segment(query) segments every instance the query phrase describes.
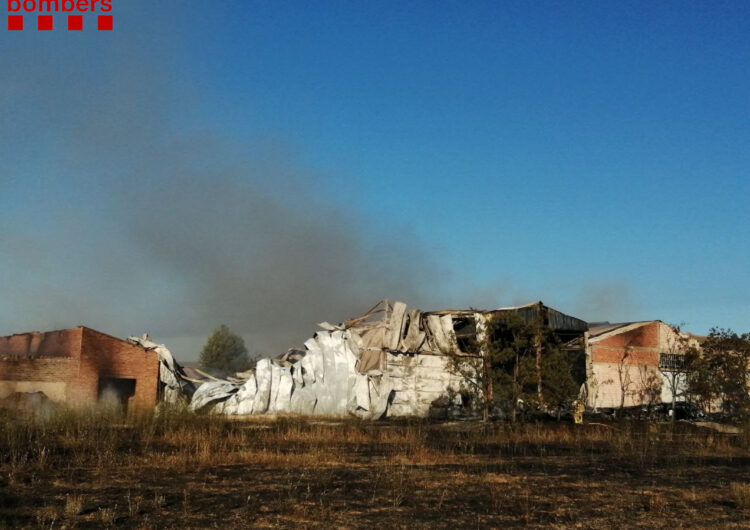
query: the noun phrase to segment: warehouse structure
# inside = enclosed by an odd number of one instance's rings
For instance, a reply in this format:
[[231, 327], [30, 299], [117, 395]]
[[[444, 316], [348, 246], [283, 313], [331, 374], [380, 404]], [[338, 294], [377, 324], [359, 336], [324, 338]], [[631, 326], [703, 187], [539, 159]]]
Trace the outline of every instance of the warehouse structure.
[[626, 407], [645, 406], [660, 403], [670, 403], [675, 393], [677, 400], [682, 399], [681, 392], [685, 382], [679, 380], [673, 385], [669, 379], [670, 373], [665, 367], [665, 360], [683, 355], [686, 335], [680, 333], [671, 326], [658, 320], [640, 322], [612, 323], [607, 322], [591, 324], [587, 342], [587, 356], [590, 361], [588, 379], [588, 406], [595, 409], [613, 409]]
[[157, 404], [159, 381], [159, 358], [153, 353], [140, 346], [85, 327], [45, 332], [32, 332], [0, 337], [0, 399], [18, 392], [42, 392], [52, 401], [73, 406], [82, 406], [94, 404], [105, 398], [115, 400], [124, 407], [152, 408]]
[[[407, 416], [426, 417], [433, 407], [460, 393], [472, 375], [455, 370], [456, 359], [481, 357], [481, 350], [476, 348], [486, 337], [488, 320], [512, 314], [527, 322], [536, 322], [556, 335], [571, 360], [575, 380], [580, 384], [585, 383], [586, 365], [583, 339], [588, 326], [586, 322], [545, 306], [542, 302], [487, 311], [471, 309], [424, 311], [409, 309], [405, 303], [382, 300], [366, 313], [338, 324], [322, 323], [318, 332], [304, 344], [304, 349], [293, 349], [274, 359], [261, 359], [246, 382], [216, 381], [202, 384], [192, 397], [191, 408], [232, 415], [263, 414], [285, 412], [322, 415], [340, 415], [351, 414], [364, 418]], [[142, 346], [155, 348], [159, 345], [145, 341]], [[537, 362], [541, 366], [543, 352], [539, 349]]]
[[[457, 373], [455, 361], [463, 357], [479, 359], [490, 321], [511, 315], [553, 333], [560, 348], [567, 354], [575, 382], [581, 386], [581, 397], [589, 408], [601, 410], [672, 402], [673, 394], [680, 398], [681, 383], [665, 366], [678, 363], [685, 336], [660, 320], [623, 323], [588, 323], [539, 303], [489, 310], [470, 309], [423, 311], [408, 308], [405, 303], [382, 300], [366, 313], [335, 325], [326, 323], [300, 348], [294, 348], [279, 356], [259, 360], [255, 370], [223, 381], [209, 376], [191, 377], [175, 360], [166, 346], [152, 342], [148, 336], [119, 339], [85, 327], [46, 332], [30, 332], [0, 338], [0, 400], [15, 393], [42, 392], [52, 401], [73, 406], [90, 405], [109, 397], [126, 408], [153, 408], [160, 401], [189, 403], [192, 409], [232, 415], [288, 413], [327, 415], [352, 414], [366, 419], [387, 416], [429, 416], [434, 406], [446, 406], [446, 399], [455, 400], [467, 381], [468, 373]], [[537, 352], [538, 389], [541, 399], [543, 353], [541, 345]]]

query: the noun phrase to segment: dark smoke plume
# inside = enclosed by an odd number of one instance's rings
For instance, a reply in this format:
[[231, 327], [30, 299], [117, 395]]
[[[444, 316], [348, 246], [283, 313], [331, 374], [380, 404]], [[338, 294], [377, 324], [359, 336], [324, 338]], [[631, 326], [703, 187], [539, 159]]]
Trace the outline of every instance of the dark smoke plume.
[[210, 331], [222, 322], [243, 335], [252, 353], [274, 354], [300, 343], [314, 332], [316, 321], [337, 321], [363, 312], [382, 297], [398, 297], [414, 304], [424, 303], [420, 285], [434, 285], [434, 268], [409, 233], [358, 215], [351, 197], [318, 183], [324, 181], [280, 140], [260, 131], [254, 140], [242, 143], [217, 133], [192, 110], [197, 102], [188, 82], [172, 69], [169, 48], [156, 55], [131, 41], [115, 40], [111, 48], [94, 50], [64, 41], [65, 34], [58, 31], [59, 49], [45, 52], [29, 40], [3, 56], [0, 66], [7, 80], [0, 93], [3, 186], [7, 191], [0, 216], [3, 252], [0, 270], [7, 278], [0, 315], [0, 334], [84, 324], [119, 336], [148, 331], [154, 339], [171, 345], [180, 359], [194, 359]]

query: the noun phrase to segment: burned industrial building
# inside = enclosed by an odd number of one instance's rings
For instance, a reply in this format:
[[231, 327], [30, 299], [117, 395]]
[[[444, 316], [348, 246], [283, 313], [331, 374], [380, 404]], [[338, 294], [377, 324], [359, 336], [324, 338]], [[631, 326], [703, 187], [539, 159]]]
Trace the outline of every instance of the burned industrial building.
[[685, 399], [680, 395], [680, 389], [686, 382], [678, 380], [674, 389], [663, 366], [665, 357], [681, 358], [686, 343], [698, 345], [689, 335], [681, 333], [671, 326], [659, 320], [618, 323], [605, 322], [592, 324], [587, 339], [587, 355], [590, 363], [587, 381], [588, 393], [587, 405], [594, 409], [614, 409], [666, 403], [670, 403], [673, 399]]
[[43, 392], [50, 401], [75, 407], [94, 404], [103, 399], [113, 400], [124, 408], [152, 408], [157, 404], [159, 381], [159, 360], [154, 353], [130, 342], [84, 327], [45, 332], [32, 332], [0, 337], [0, 399], [21, 392]]
[[[261, 359], [246, 381], [215, 380], [202, 382], [189, 402], [192, 409], [232, 415], [283, 413], [326, 415], [353, 415], [364, 418], [408, 416], [427, 416], [435, 402], [457, 399], [471, 375], [454, 368], [456, 360], [482, 357], [481, 350], [476, 346], [486, 339], [488, 321], [513, 315], [526, 322], [536, 322], [554, 333], [570, 360], [576, 382], [581, 385], [585, 384], [586, 368], [584, 336], [588, 327], [586, 322], [538, 303], [487, 311], [473, 309], [428, 311], [409, 309], [405, 303], [382, 300], [366, 313], [336, 325], [324, 322], [318, 332], [304, 344], [304, 349], [292, 349], [280, 357]], [[167, 348], [137, 337], [129, 339], [148, 348]], [[171, 385], [177, 395], [177, 382], [185, 378], [170, 374]]]
[[[659, 368], [660, 357], [679, 354], [677, 331], [660, 321], [613, 324], [605, 323], [591, 324], [539, 303], [488, 310], [467, 309], [426, 311], [408, 308], [405, 303], [382, 300], [362, 315], [334, 325], [326, 322], [301, 348], [293, 348], [278, 357], [260, 359], [253, 371], [225, 379], [189, 373], [180, 366], [166, 345], [154, 343], [147, 335], [122, 340], [85, 327], [57, 331], [24, 333], [0, 338], [0, 399], [19, 392], [43, 392], [51, 401], [72, 406], [90, 405], [108, 397], [126, 408], [154, 408], [158, 402], [185, 403], [193, 410], [232, 415], [292, 413], [307, 415], [352, 415], [363, 418], [431, 415], [435, 406], [466, 408], [471, 398], [465, 390], [473, 382], [472, 372], [456, 368], [463, 362], [480, 370], [483, 343], [492, 339], [490, 323], [511, 319], [535, 325], [539, 333], [552, 333], [556, 347], [566, 356], [574, 383], [580, 388], [579, 397], [591, 409], [621, 408], [671, 401], [672, 392]], [[541, 343], [536, 352], [537, 371], [543, 362]], [[539, 370], [539, 401], [543, 403]], [[479, 394], [490, 392], [492, 388], [479, 388]]]

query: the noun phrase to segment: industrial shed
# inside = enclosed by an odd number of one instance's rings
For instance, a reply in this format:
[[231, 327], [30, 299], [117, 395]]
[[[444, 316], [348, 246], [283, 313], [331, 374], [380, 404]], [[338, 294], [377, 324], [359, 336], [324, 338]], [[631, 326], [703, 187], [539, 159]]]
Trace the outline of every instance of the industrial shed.
[[52, 401], [73, 406], [82, 406], [94, 404], [104, 397], [115, 399], [125, 408], [152, 408], [157, 404], [159, 379], [159, 359], [157, 355], [140, 346], [85, 327], [45, 332], [32, 332], [0, 337], [0, 400], [17, 392], [42, 392]]
[[629, 407], [672, 402], [672, 390], [660, 368], [660, 359], [668, 355], [682, 355], [680, 334], [671, 326], [659, 320], [618, 323], [591, 323], [587, 344], [589, 360], [588, 406], [597, 409]]
[[503, 308], [487, 312], [488, 315], [499, 316], [506, 314], [516, 314], [528, 323], [537, 322], [552, 331], [559, 342], [561, 349], [566, 352], [573, 371], [572, 375], [577, 384], [583, 385], [587, 380], [586, 336], [590, 325], [585, 321], [561, 312], [545, 305], [540, 301], [532, 304]]
[[[363, 315], [335, 325], [326, 322], [319, 324], [322, 329], [306, 342], [303, 349], [292, 349], [280, 357], [259, 360], [255, 370], [244, 383], [217, 380], [199, 385], [190, 403], [192, 409], [234, 415], [263, 414], [285, 412], [322, 415], [340, 415], [351, 414], [364, 418], [378, 418], [384, 416], [428, 416], [434, 404], [455, 395], [465, 383], [464, 375], [454, 373], [451, 360], [456, 357], [479, 357], [479, 353], [471, 345], [485, 334], [488, 319], [516, 314], [528, 322], [537, 321], [554, 332], [573, 362], [575, 379], [582, 385], [585, 381], [586, 369], [584, 337], [589, 324], [539, 303], [487, 311], [471, 309], [424, 311], [409, 309], [405, 303], [382, 300]], [[132, 336], [130, 340], [157, 351], [166, 358], [171, 357], [163, 346]], [[178, 390], [177, 383], [185, 378], [176, 374], [167, 386]]]

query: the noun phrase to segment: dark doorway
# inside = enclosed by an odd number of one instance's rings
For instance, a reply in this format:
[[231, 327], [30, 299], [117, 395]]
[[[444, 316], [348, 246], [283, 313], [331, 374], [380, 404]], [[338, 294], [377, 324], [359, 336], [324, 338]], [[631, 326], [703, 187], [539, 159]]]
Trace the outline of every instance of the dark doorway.
[[127, 411], [128, 401], [135, 393], [136, 380], [124, 378], [100, 378], [98, 388], [98, 398], [100, 402], [114, 404], [121, 408], [125, 412]]

